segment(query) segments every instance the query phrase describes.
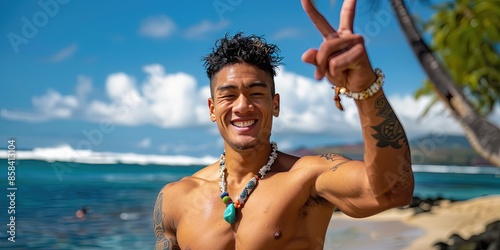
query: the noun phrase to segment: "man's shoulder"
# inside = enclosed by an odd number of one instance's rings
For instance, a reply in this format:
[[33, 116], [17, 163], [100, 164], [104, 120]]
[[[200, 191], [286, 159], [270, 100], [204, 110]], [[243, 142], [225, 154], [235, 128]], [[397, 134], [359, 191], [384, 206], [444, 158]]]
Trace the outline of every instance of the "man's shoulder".
[[161, 192], [165, 195], [172, 195], [174, 196], [178, 194], [186, 193], [194, 189], [195, 189], [201, 185], [201, 180], [198, 178], [192, 176], [188, 176], [183, 178], [182, 179], [175, 182], [171, 182], [167, 184], [162, 188]]
[[291, 169], [289, 170], [296, 170], [308, 167], [312, 166], [310, 165], [314, 163], [315, 163], [319, 157], [319, 155], [306, 155], [304, 156], [299, 156], [301, 157], [295, 156], [293, 159], [293, 164], [291, 164]]
[[198, 171], [192, 175], [184, 177], [176, 182], [172, 182], [167, 184], [162, 188], [162, 192], [166, 195], [171, 196], [181, 195], [186, 196], [184, 195], [199, 188], [207, 182], [214, 181], [210, 179], [212, 179], [214, 175], [213, 172], [213, 167], [214, 166], [210, 165]]
[[213, 181], [217, 179], [218, 177], [217, 173], [218, 175], [219, 166], [217, 162], [214, 163], [203, 168], [198, 171], [191, 176], [185, 178], [190, 179], [193, 181], [203, 182], [204, 181]]

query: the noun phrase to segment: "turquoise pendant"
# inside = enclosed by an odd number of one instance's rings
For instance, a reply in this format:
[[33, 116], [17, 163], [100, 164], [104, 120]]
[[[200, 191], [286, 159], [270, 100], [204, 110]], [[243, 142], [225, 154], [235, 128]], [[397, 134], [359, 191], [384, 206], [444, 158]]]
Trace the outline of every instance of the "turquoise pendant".
[[225, 211], [224, 212], [224, 220], [231, 224], [235, 222], [236, 220], [236, 210], [233, 204], [231, 203], [229, 203], [226, 207]]

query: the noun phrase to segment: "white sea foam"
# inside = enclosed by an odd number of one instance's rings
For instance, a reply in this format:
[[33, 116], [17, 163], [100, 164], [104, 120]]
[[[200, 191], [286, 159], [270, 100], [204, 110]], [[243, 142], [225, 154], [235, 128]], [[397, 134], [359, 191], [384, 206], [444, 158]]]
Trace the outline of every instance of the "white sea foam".
[[[201, 157], [194, 157], [178, 155], [156, 155], [129, 153], [101, 152], [96, 152], [89, 150], [76, 150], [68, 145], [62, 145], [57, 147], [43, 148], [35, 148], [32, 150], [16, 150], [16, 159], [21, 160], [41, 160], [49, 162], [61, 161], [62, 162], [70, 162], [96, 164], [115, 164], [119, 163], [147, 165], [149, 164], [166, 165], [180, 165], [184, 166], [191, 165], [208, 165], [218, 160], [217, 158], [209, 156]], [[7, 158], [7, 150], [0, 150], [0, 158]]]
[[413, 165], [412, 168], [414, 172], [419, 172], [440, 173], [444, 173], [467, 174], [493, 174], [500, 175], [500, 168], [493, 167], [477, 166], [459, 166], [437, 165]]

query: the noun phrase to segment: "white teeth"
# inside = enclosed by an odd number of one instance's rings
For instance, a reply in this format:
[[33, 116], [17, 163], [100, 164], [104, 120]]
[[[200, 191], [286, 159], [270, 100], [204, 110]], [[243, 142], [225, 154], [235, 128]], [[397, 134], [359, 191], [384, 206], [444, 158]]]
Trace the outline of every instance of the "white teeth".
[[233, 121], [233, 125], [234, 125], [241, 128], [244, 127], [248, 127], [254, 124], [255, 122], [255, 120], [248, 120], [250, 121], [234, 122]]

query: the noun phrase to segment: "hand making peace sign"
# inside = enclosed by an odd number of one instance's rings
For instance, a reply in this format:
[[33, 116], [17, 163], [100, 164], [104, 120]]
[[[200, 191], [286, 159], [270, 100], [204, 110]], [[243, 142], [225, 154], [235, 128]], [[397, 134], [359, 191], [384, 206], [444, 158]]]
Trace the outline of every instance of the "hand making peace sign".
[[340, 15], [340, 23], [337, 31], [333, 28], [323, 16], [319, 13], [310, 0], [301, 0], [303, 8], [323, 37], [323, 41], [319, 49], [308, 49], [302, 56], [302, 60], [317, 67], [314, 74], [316, 79], [322, 79], [325, 75], [330, 83], [340, 87], [345, 87], [349, 90], [354, 91], [360, 91], [365, 89], [371, 85], [377, 78], [370, 64], [364, 45], [364, 41], [361, 35], [353, 34], [353, 25], [355, 13], [356, 0], [344, 0]]

